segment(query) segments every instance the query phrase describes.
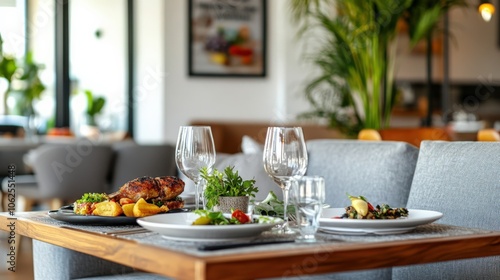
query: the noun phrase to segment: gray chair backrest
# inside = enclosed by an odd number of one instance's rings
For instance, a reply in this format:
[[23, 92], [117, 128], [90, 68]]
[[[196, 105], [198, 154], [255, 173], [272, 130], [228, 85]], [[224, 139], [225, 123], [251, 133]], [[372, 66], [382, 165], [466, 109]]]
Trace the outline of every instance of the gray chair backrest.
[[33, 159], [33, 168], [36, 178], [39, 190], [40, 198], [58, 198], [66, 200], [73, 200], [81, 197], [83, 193], [90, 192], [106, 192], [107, 188], [107, 177], [109, 170], [112, 157], [112, 149], [108, 146], [97, 146], [86, 140], [82, 140], [74, 144], [49, 144], [40, 146], [36, 150], [36, 155]]
[[[342, 208], [351, 204], [346, 194], [356, 195], [363, 195], [373, 203], [378, 204], [386, 203], [393, 207], [401, 207], [406, 206], [408, 196], [418, 155], [418, 148], [403, 142], [381, 141], [367, 141], [326, 139], [324, 140], [310, 140], [306, 142], [309, 159], [306, 175], [316, 175], [325, 177], [326, 191], [326, 202], [335, 208]], [[392, 272], [391, 268], [384, 268], [324, 275], [324, 279], [391, 279]]]
[[408, 196], [418, 156], [418, 148], [403, 142], [383, 141], [330, 140], [311, 140], [307, 141], [309, 160], [306, 174], [324, 176], [326, 185], [326, 202], [335, 208], [341, 208], [351, 205], [346, 193], [357, 196], [362, 194], [375, 205], [385, 203], [393, 207], [402, 207], [406, 206]]
[[175, 148], [172, 144], [152, 145], [129, 144], [129, 145], [114, 146], [114, 159], [110, 192], [118, 190], [123, 184], [138, 177], [146, 176], [150, 176], [154, 177], [159, 176], [178, 176], [175, 161]]
[[[443, 212], [443, 216], [437, 223], [494, 230], [500, 230], [500, 143], [490, 142], [442, 142], [424, 141], [420, 148], [420, 152], [407, 206], [407, 208], [433, 210]], [[500, 279], [500, 257], [483, 258], [404, 267], [393, 269], [393, 279]]]
[[28, 153], [32, 149], [36, 148], [38, 146], [35, 144], [31, 144], [25, 143], [27, 144], [21, 144], [13, 145], [9, 144], [0, 146], [0, 177], [8, 176], [8, 165], [14, 164], [16, 167], [16, 175], [28, 174], [32, 172], [25, 164], [23, 160], [24, 155]]

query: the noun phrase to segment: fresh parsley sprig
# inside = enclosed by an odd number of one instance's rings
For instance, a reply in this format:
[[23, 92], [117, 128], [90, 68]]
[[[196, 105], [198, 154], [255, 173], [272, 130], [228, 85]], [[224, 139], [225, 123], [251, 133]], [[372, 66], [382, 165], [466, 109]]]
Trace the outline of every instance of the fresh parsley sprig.
[[215, 168], [210, 174], [207, 168], [200, 169], [201, 177], [206, 181], [206, 185], [204, 193], [208, 209], [211, 209], [218, 204], [218, 198], [221, 196], [231, 197], [242, 196], [246, 196], [255, 197], [255, 193], [259, 190], [255, 185], [256, 181], [254, 179], [248, 180], [243, 180], [238, 171], [234, 170], [234, 166], [230, 167], [226, 167], [222, 173]]

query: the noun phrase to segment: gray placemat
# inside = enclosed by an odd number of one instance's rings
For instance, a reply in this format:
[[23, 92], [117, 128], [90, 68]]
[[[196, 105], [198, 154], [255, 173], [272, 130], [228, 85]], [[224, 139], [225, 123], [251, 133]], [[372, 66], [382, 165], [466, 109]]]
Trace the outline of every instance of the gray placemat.
[[[316, 236], [318, 241], [312, 244], [306, 243], [287, 243], [221, 250], [207, 252], [198, 250], [198, 246], [208, 243], [205, 241], [184, 241], [170, 240], [155, 232], [138, 233], [114, 237], [131, 240], [140, 243], [164, 248], [175, 251], [198, 256], [219, 255], [238, 254], [246, 252], [253, 252], [266, 251], [278, 249], [299, 249], [305, 246], [316, 246], [337, 244], [342, 247], [344, 244], [381, 242], [446, 237], [490, 233], [494, 231], [460, 227], [435, 223], [419, 226], [407, 233], [387, 235], [368, 235], [358, 236], [329, 234], [318, 232]], [[98, 234], [106, 234], [113, 231], [137, 228], [142, 227], [133, 225], [121, 226], [101, 226], [81, 225], [71, 224], [53, 219], [46, 214], [42, 214], [35, 216], [25, 216], [24, 218], [35, 221], [60, 227], [69, 228], [91, 232]], [[252, 239], [238, 240], [233, 242], [252, 241], [293, 240], [296, 236], [284, 235], [280, 234], [276, 231], [268, 231]], [[209, 242], [213, 244], [221, 243], [226, 244], [234, 241], [219, 242]]]

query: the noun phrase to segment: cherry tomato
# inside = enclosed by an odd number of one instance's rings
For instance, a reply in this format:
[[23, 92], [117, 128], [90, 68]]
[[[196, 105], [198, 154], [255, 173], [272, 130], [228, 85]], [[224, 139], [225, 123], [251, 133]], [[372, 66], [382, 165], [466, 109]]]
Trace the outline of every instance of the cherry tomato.
[[243, 212], [240, 210], [234, 210], [232, 214], [232, 218], [234, 218], [238, 220], [241, 224], [244, 224], [250, 222], [250, 220], [248, 216]]
[[374, 208], [372, 204], [368, 202], [367, 205], [368, 203], [368, 210], [370, 211], [374, 211], [375, 208]]

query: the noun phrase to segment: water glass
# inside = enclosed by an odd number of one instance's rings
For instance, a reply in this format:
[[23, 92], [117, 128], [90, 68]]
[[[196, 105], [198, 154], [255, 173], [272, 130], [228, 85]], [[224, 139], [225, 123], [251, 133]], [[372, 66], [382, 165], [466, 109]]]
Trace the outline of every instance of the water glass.
[[201, 177], [200, 170], [205, 167], [210, 170], [214, 164], [216, 159], [216, 153], [211, 128], [208, 126], [181, 126], [179, 130], [178, 139], [176, 145], [175, 159], [178, 169], [187, 177], [195, 183], [195, 209], [205, 209], [206, 207], [203, 192], [203, 181]]
[[301, 127], [269, 127], [267, 131], [263, 155], [264, 168], [267, 174], [281, 187], [283, 192], [284, 212], [283, 218], [285, 222], [282, 227], [283, 233], [290, 234], [295, 234], [295, 232], [289, 228], [288, 223], [287, 207], [289, 202], [289, 197], [290, 181], [293, 176], [301, 176], [305, 174], [308, 162], [308, 156], [303, 134]]
[[301, 177], [294, 177], [291, 182], [290, 197], [292, 202], [295, 206], [296, 214], [296, 221], [300, 236], [297, 240], [308, 242], [315, 242], [315, 235], [319, 226], [319, 220], [325, 199], [325, 181], [323, 177], [317, 176], [303, 176]]

